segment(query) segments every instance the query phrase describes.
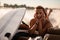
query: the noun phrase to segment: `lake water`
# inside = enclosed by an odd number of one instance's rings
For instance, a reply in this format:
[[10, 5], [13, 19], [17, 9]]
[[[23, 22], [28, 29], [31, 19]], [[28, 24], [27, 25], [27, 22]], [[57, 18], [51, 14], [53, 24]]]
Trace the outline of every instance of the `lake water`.
[[[51, 22], [52, 23], [54, 27], [58, 25], [60, 29], [60, 10], [53, 10], [53, 11], [49, 17]], [[35, 10], [26, 10], [26, 13], [23, 19], [24, 22], [29, 25], [30, 20], [32, 19], [35, 12]], [[0, 8], [0, 20], [3, 16], [4, 17], [5, 14], [14, 9], [8, 8]]]

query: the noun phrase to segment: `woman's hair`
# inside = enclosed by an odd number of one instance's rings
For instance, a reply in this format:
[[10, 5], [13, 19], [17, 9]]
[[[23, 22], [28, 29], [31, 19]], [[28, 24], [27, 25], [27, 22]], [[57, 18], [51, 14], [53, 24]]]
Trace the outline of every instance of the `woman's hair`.
[[43, 11], [45, 15], [46, 17], [47, 15], [44, 8], [41, 6], [37, 6], [36, 9], [43, 9]]

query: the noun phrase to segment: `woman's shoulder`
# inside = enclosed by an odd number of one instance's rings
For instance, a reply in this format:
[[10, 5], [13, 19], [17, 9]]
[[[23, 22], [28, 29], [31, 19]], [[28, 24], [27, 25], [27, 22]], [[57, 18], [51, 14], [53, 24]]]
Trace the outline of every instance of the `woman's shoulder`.
[[35, 20], [34, 18], [30, 20], [30, 23], [34, 24], [36, 22], [36, 18]]
[[36, 19], [31, 19], [30, 24], [31, 27], [36, 21]]
[[31, 22], [36, 21], [36, 18], [35, 20], [34, 18], [29, 21]]

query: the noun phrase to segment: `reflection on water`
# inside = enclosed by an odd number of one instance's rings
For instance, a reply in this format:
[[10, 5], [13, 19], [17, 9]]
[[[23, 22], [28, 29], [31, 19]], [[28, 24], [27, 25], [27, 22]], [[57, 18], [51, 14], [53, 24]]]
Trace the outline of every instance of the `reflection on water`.
[[[58, 25], [59, 27], [60, 25], [60, 10], [53, 10], [53, 11], [50, 16], [50, 18], [49, 16], [50, 20], [54, 27]], [[23, 20], [25, 23], [29, 25], [30, 20], [32, 19], [35, 12], [35, 10], [26, 10], [26, 13]], [[12, 10], [13, 9], [0, 9], [0, 19], [8, 12]]]

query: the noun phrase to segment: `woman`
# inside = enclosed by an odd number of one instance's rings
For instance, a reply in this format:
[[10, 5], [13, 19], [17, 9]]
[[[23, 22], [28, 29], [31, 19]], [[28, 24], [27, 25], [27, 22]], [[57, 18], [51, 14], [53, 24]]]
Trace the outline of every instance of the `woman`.
[[36, 6], [36, 12], [33, 19], [30, 21], [30, 24], [29, 33], [34, 34], [36, 30], [38, 31], [40, 36], [43, 36], [46, 32], [48, 28], [52, 27], [52, 25], [49, 20], [49, 19], [45, 10], [42, 6], [38, 6], [37, 8]]

